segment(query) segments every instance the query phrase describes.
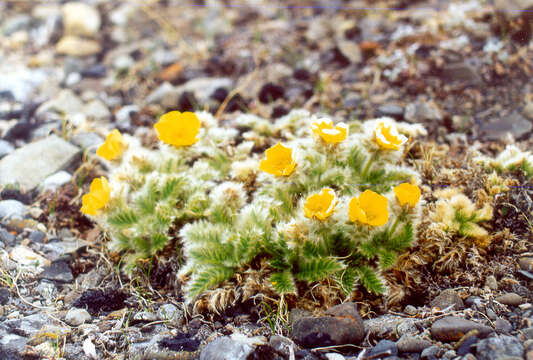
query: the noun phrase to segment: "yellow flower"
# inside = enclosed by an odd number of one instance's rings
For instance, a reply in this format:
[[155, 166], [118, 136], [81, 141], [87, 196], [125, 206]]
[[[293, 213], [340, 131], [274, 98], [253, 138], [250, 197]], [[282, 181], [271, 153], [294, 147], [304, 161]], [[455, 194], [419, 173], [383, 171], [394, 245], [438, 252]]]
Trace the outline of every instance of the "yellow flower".
[[306, 200], [304, 207], [304, 212], [306, 217], [310, 218], [315, 217], [320, 220], [324, 220], [332, 214], [337, 202], [335, 194], [333, 190], [329, 188], [323, 188], [320, 193], [316, 193], [309, 196]]
[[266, 159], [261, 160], [259, 168], [261, 170], [276, 176], [286, 176], [290, 175], [295, 168], [296, 164], [292, 156], [292, 149], [281, 144], [279, 141], [278, 143], [265, 151]]
[[415, 185], [408, 183], [403, 183], [393, 188], [393, 190], [401, 206], [407, 204], [411, 207], [413, 207], [417, 204], [419, 200], [421, 195], [421, 191], [419, 187]]
[[189, 112], [180, 113], [179, 111], [171, 111], [161, 116], [158, 122], [154, 125], [159, 139], [167, 144], [174, 145], [175, 147], [192, 145], [199, 140], [198, 136], [201, 124], [196, 114]]
[[376, 141], [380, 147], [384, 149], [395, 150], [399, 150], [400, 146], [404, 144], [408, 139], [403, 135], [398, 133], [397, 129], [391, 124], [386, 126], [384, 122], [380, 122], [377, 127], [375, 131], [375, 135]]
[[110, 196], [110, 188], [107, 179], [103, 177], [93, 179], [90, 188], [90, 192], [82, 197], [82, 205], [81, 209], [82, 213], [89, 215], [96, 215], [97, 211], [102, 208], [108, 203]]
[[104, 143], [97, 149], [96, 154], [107, 160], [112, 160], [120, 157], [126, 147], [126, 144], [119, 130], [114, 129], [107, 137]]
[[326, 143], [331, 144], [336, 144], [346, 139], [348, 132], [348, 126], [344, 123], [338, 123], [334, 128], [331, 119], [319, 119], [319, 120], [311, 124], [311, 128], [314, 134], [320, 136]]
[[387, 223], [389, 215], [388, 210], [388, 203], [387, 198], [370, 190], [366, 190], [358, 197], [353, 197], [349, 204], [349, 217], [352, 222], [359, 221], [359, 222], [373, 226], [381, 226]]

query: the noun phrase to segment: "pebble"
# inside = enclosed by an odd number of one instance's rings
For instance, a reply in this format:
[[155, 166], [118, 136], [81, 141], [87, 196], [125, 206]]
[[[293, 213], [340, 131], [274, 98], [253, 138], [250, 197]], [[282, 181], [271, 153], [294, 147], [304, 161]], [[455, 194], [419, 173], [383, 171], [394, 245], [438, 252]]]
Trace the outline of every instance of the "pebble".
[[432, 342], [428, 340], [422, 338], [418, 336], [404, 335], [400, 337], [397, 343], [397, 347], [399, 352], [406, 353], [418, 353], [431, 346], [432, 346]]
[[533, 127], [532, 123], [517, 112], [511, 113], [511, 115], [488, 122], [481, 124], [479, 131], [481, 133], [481, 137], [486, 140], [497, 141], [504, 137], [509, 133], [516, 139], [519, 139], [525, 136], [532, 131]]
[[525, 301], [521, 296], [515, 293], [507, 293], [502, 295], [495, 298], [495, 300], [502, 304], [512, 306], [517, 306], [523, 304]]
[[432, 345], [432, 346], [425, 348], [421, 353], [421, 360], [434, 360], [440, 358], [440, 357], [444, 352], [444, 350], [440, 347], [436, 345]]
[[10, 254], [10, 258], [14, 261], [20, 265], [25, 266], [28, 271], [35, 272], [39, 272], [45, 266], [49, 265], [50, 263], [47, 259], [40, 255], [36, 253], [27, 247], [22, 245], [18, 245], [11, 250]]
[[411, 335], [414, 334], [418, 334], [419, 330], [415, 324], [421, 321], [413, 318], [407, 318], [400, 316], [386, 314], [378, 317], [366, 320], [364, 323], [369, 335], [370, 336], [378, 338], [393, 338], [400, 337], [405, 334]]
[[493, 275], [489, 275], [486, 279], [485, 284], [486, 287], [492, 290], [497, 290], [499, 286], [498, 283], [497, 279]]
[[485, 336], [494, 331], [490, 327], [477, 323], [476, 322], [453, 316], [448, 316], [434, 322], [430, 330], [432, 337], [440, 341], [447, 342], [459, 340], [463, 335], [472, 330], [478, 330], [481, 336]]
[[0, 200], [0, 220], [4, 219], [15, 218], [22, 219], [26, 213], [25, 205], [17, 200], [8, 199], [10, 200]]
[[97, 99], [93, 99], [83, 106], [83, 113], [89, 118], [94, 120], [98, 122], [107, 122], [111, 117], [111, 112], [107, 107], [101, 100]]
[[289, 358], [291, 353], [293, 354], [297, 351], [297, 347], [295, 343], [290, 339], [286, 337], [278, 335], [272, 335], [269, 340], [269, 344], [274, 350], [288, 358]]
[[0, 287], [0, 305], [4, 305], [8, 304], [11, 298], [11, 294], [8, 288], [6, 288], [2, 287], [1, 289]]
[[74, 279], [72, 272], [69, 265], [67, 261], [63, 260], [59, 260], [57, 261], [53, 261], [50, 265], [46, 266], [43, 270], [39, 275], [39, 278], [62, 283], [71, 283]]
[[35, 113], [37, 117], [43, 116], [46, 112], [54, 112], [60, 114], [72, 115], [74, 114], [83, 112], [83, 103], [79, 97], [70, 89], [64, 89], [59, 92], [56, 97], [41, 104], [37, 109]]
[[367, 357], [373, 358], [393, 356], [398, 356], [398, 347], [396, 343], [392, 341], [384, 339], [385, 340], [381, 340], [368, 352]]
[[84, 69], [80, 72], [83, 77], [94, 78], [98, 78], [105, 77], [107, 72], [107, 68], [104, 64], [96, 63], [98, 64], [90, 65]]
[[71, 139], [71, 143], [79, 147], [83, 150], [90, 148], [93, 148], [93, 151], [96, 151], [96, 148], [104, 142], [104, 139], [99, 135], [95, 133], [91, 132], [81, 132], [74, 135]]
[[248, 356], [253, 352], [254, 348], [248, 344], [237, 341], [229, 337], [225, 336], [216, 339], [205, 346], [202, 350], [200, 356], [199, 360], [246, 360]]
[[272, 83], [267, 83], [262, 86], [262, 87], [259, 92], [258, 97], [261, 102], [265, 104], [276, 100], [284, 97], [285, 93], [285, 92], [284, 88], [276, 84]]
[[449, 81], [460, 81], [468, 83], [474, 85], [478, 85], [482, 84], [482, 80], [477, 69], [480, 67], [477, 67], [467, 61], [460, 63], [446, 64], [443, 68], [442, 73], [444, 78]]
[[135, 60], [130, 56], [126, 54], [121, 54], [114, 59], [112, 63], [114, 69], [115, 69], [119, 71], [123, 71], [127, 70], [133, 66], [135, 64]]
[[179, 309], [173, 304], [164, 304], [158, 309], [157, 314], [160, 320], [168, 320], [176, 323], [180, 323], [179, 322], [183, 316], [183, 311]]
[[362, 101], [362, 97], [360, 95], [356, 94], [349, 94], [343, 101], [343, 107], [349, 109], [355, 109], [360, 106]]
[[532, 271], [533, 269], [533, 258], [531, 257], [523, 257], [519, 259], [519, 265], [522, 270], [527, 271]]
[[177, 92], [180, 93], [189, 92], [193, 93], [195, 97], [201, 105], [208, 103], [210, 97], [216, 90], [220, 88], [224, 88], [231, 89], [233, 86], [233, 80], [229, 78], [219, 78], [201, 77], [190, 80], [184, 84], [176, 88]]
[[347, 58], [350, 62], [354, 64], [358, 64], [363, 61], [363, 57], [359, 46], [354, 41], [346, 40], [337, 40], [337, 47], [343, 56]]
[[67, 55], [79, 57], [84, 57], [93, 55], [98, 54], [101, 50], [101, 46], [97, 41], [93, 40], [85, 39], [74, 36], [63, 36], [56, 45], [56, 53], [63, 55]]
[[406, 106], [404, 116], [407, 121], [414, 123], [429, 121], [442, 121], [443, 119], [442, 113], [435, 103], [431, 101], [428, 102], [424, 101], [419, 101], [415, 103], [411, 103]]
[[377, 117], [381, 117], [385, 116], [387, 117], [391, 117], [397, 120], [402, 120], [404, 116], [404, 109], [402, 106], [395, 104], [383, 104], [378, 107], [376, 111], [376, 115]]
[[92, 318], [90, 314], [84, 309], [74, 308], [72, 308], [66, 313], [65, 318], [65, 322], [70, 325], [73, 326], [78, 326], [85, 323], [90, 321]]
[[82, 2], [69, 2], [62, 6], [62, 17], [65, 35], [86, 36], [93, 36], [97, 35], [101, 24], [101, 19], [98, 10], [87, 4]]
[[512, 325], [508, 320], [499, 318], [494, 322], [495, 330], [498, 332], [504, 333], [508, 333], [513, 330], [513, 326]]
[[[34, 188], [50, 175], [66, 168], [78, 159], [80, 154], [80, 149], [55, 135], [43, 139], [24, 146], [16, 150], [0, 160], [0, 185], [17, 184], [23, 189], [29, 190]], [[27, 175], [32, 173], [32, 177]]]
[[456, 291], [452, 289], [447, 289], [442, 291], [438, 296], [431, 301], [430, 306], [439, 308], [441, 310], [453, 305], [453, 310], [460, 310], [464, 309], [464, 304], [462, 298], [458, 295]]
[[524, 348], [520, 341], [514, 337], [505, 335], [498, 335], [496, 336], [481, 340], [476, 344], [476, 358], [479, 360], [490, 360], [503, 359], [505, 357], [514, 356], [522, 359], [524, 352]]
[[14, 246], [15, 241], [16, 237], [12, 234], [6, 230], [2, 228], [0, 228], [0, 242], [8, 246]]
[[54, 191], [61, 186], [67, 183], [72, 180], [72, 175], [69, 173], [65, 171], [60, 171], [56, 173], [49, 176], [45, 179], [43, 180], [42, 184], [42, 188], [45, 190], [50, 190]]

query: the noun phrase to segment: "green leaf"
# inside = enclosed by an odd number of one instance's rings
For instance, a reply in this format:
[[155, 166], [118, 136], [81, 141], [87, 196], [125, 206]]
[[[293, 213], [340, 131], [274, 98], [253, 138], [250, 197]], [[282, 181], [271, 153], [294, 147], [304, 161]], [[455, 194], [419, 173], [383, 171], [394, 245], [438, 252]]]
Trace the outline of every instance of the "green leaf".
[[114, 215], [108, 218], [108, 223], [111, 225], [118, 227], [128, 227], [136, 223], [138, 219], [134, 211], [130, 209], [125, 209], [125, 210]]
[[378, 255], [380, 269], [383, 270], [389, 269], [391, 267], [395, 264], [397, 257], [395, 252], [386, 250], [384, 249], [380, 249]]
[[365, 156], [364, 156], [359, 148], [355, 147], [350, 152], [347, 158], [347, 163], [349, 167], [357, 173], [361, 173], [363, 165], [365, 162]]
[[384, 247], [388, 250], [399, 252], [409, 247], [414, 239], [414, 233], [413, 228], [411, 223], [407, 222], [401, 232], [395, 236], [390, 238], [384, 243]]
[[152, 246], [151, 253], [153, 254], [157, 251], [163, 249], [166, 244], [167, 244], [169, 240], [168, 237], [163, 234], [157, 233], [152, 236]]
[[343, 269], [345, 264], [337, 260], [330, 258], [313, 258], [306, 260], [299, 264], [299, 271], [296, 275], [297, 279], [306, 281], [310, 282], [319, 281], [334, 273]]
[[357, 269], [351, 268], [353, 267], [349, 267], [344, 270], [340, 272], [336, 279], [341, 289], [346, 296], [348, 295], [352, 292], [356, 282], [358, 274], [356, 270]]
[[274, 288], [280, 295], [285, 294], [290, 294], [288, 293], [295, 294], [296, 290], [293, 277], [290, 271], [284, 271], [282, 272], [275, 273], [271, 275], [270, 280]]
[[376, 294], [381, 294], [385, 293], [386, 289], [381, 279], [377, 274], [375, 270], [367, 266], [360, 266], [357, 270], [359, 276], [359, 280], [362, 284], [367, 290], [375, 293]]
[[193, 278], [187, 290], [187, 297], [190, 299], [194, 299], [203, 292], [220, 284], [224, 281], [229, 279], [233, 276], [235, 272], [233, 268], [223, 267], [218, 266], [216, 267], [210, 267], [204, 268], [195, 276]]
[[163, 185], [160, 195], [161, 199], [165, 199], [171, 196], [175, 197], [176, 194], [181, 188], [183, 186], [184, 180], [183, 178], [169, 178]]

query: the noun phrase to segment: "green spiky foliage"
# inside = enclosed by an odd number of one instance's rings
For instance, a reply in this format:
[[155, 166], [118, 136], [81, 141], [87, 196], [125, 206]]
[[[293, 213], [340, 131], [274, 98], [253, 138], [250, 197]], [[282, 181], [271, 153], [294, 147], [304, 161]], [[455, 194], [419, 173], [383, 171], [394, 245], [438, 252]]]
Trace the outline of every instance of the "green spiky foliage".
[[[159, 150], [146, 150], [130, 138], [130, 146], [122, 161], [111, 174], [112, 199], [102, 213], [94, 218], [110, 233], [113, 247], [130, 253], [129, 263], [133, 264], [136, 259], [153, 256], [175, 237], [179, 241], [186, 261], [180, 272], [189, 279], [186, 288], [188, 300], [192, 299], [245, 271], [261, 259], [273, 289], [280, 294], [297, 294], [301, 286], [331, 279], [348, 296], [358, 284], [379, 295], [387, 290], [381, 273], [394, 265], [396, 257], [414, 241], [420, 210], [420, 202], [413, 207], [401, 206], [392, 189], [400, 183], [419, 183], [419, 176], [416, 171], [402, 164], [404, 146], [397, 150], [383, 149], [377, 144], [374, 131], [380, 122], [396, 126], [400, 132], [413, 137], [426, 132], [420, 125], [403, 124], [387, 118], [349, 124], [351, 133], [339, 144], [329, 144], [311, 132], [311, 124], [321, 120], [299, 109], [273, 123], [253, 115], [242, 115], [234, 121], [241, 135], [236, 130], [220, 128], [208, 113], [197, 113], [202, 125], [199, 142], [191, 146], [178, 149], [162, 144]], [[349, 220], [349, 201], [366, 190], [383, 195], [387, 200], [388, 221], [382, 226], [373, 226]], [[280, 141], [291, 149], [296, 166], [290, 175], [277, 177], [259, 170], [259, 162], [265, 155], [252, 152], [254, 146], [268, 147]], [[331, 189], [335, 195], [333, 211], [323, 220], [305, 216], [306, 199], [326, 188]], [[244, 138], [245, 142], [237, 143], [238, 138]]]

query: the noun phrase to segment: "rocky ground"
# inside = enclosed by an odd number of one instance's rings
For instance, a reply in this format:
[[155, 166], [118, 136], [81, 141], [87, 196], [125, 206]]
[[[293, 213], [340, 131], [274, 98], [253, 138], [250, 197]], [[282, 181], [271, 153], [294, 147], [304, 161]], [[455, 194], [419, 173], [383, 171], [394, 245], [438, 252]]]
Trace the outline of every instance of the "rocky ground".
[[156, 143], [152, 127], [159, 115], [169, 110], [209, 110], [223, 121], [232, 119], [237, 112], [249, 112], [274, 120], [295, 107], [328, 114], [338, 120], [368, 119], [381, 116], [425, 124], [429, 136], [411, 150], [413, 161], [427, 159], [427, 149], [444, 149], [433, 168], [424, 173], [424, 182], [430, 189], [439, 186], [439, 166], [466, 170], [465, 151], [472, 146], [492, 156], [510, 142], [531, 150], [533, 122], [533, 0], [471, 1], [348, 0], [333, 5], [328, 1], [241, 1], [193, 0], [49, 2], [3, 0], [0, 5], [0, 359], [404, 359], [533, 359], [533, 250], [531, 229], [533, 185], [519, 175], [506, 201], [514, 205], [490, 226], [509, 235], [485, 252], [465, 250], [454, 273], [438, 272], [429, 263], [418, 264], [418, 283], [397, 302], [374, 298], [370, 307], [364, 298], [312, 312], [291, 308], [290, 317], [264, 302], [237, 304], [223, 313], [196, 313], [183, 304], [179, 285], [174, 280], [177, 261], [162, 258], [147, 271], [128, 278], [120, 269], [120, 255], [107, 251], [105, 235], [79, 212], [80, 199], [93, 178], [107, 171], [93, 154], [111, 128], [136, 135], [149, 147]]

